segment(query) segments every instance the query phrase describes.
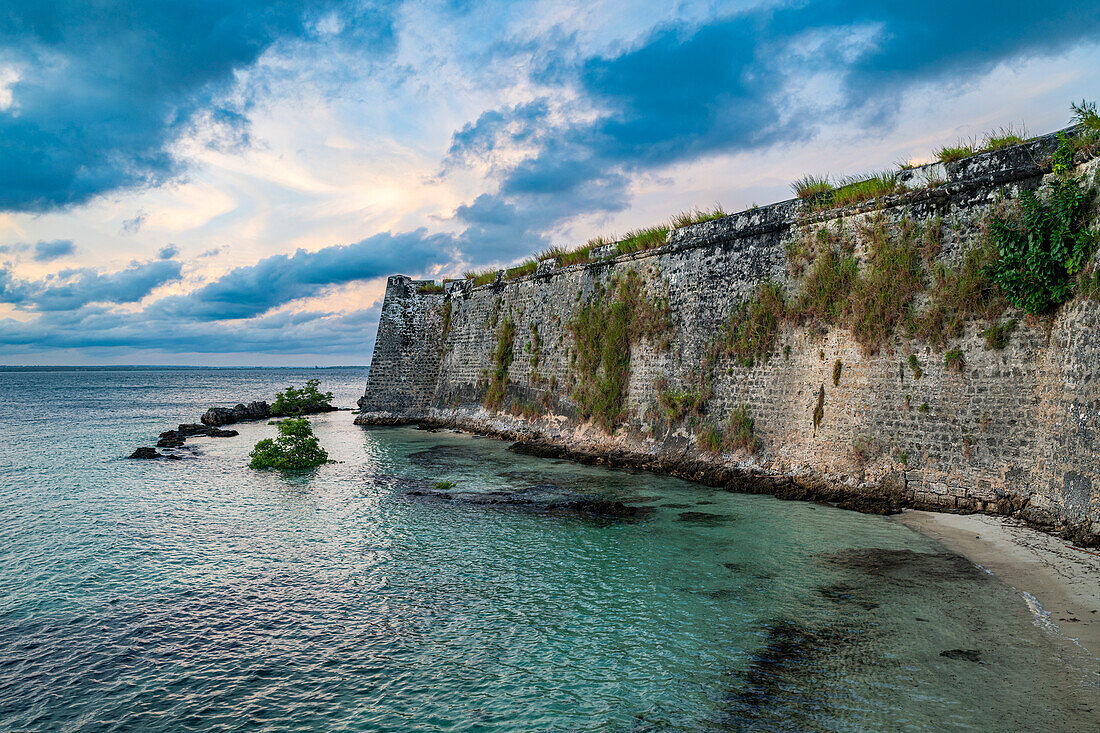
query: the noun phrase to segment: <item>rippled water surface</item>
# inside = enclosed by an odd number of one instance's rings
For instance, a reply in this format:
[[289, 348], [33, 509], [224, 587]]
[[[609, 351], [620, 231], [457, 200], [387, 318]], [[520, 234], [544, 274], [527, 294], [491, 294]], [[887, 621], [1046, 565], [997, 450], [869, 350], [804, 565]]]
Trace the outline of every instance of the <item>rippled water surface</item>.
[[[517, 456], [496, 440], [403, 428], [358, 429], [347, 411], [315, 418], [316, 432], [336, 463], [296, 475], [248, 470], [251, 444], [275, 431], [267, 424], [245, 424], [237, 438], [191, 440], [196, 454], [179, 461], [135, 461], [123, 457], [179, 422], [194, 422], [207, 406], [271, 397], [276, 389], [316, 376], [348, 407], [361, 391], [365, 369], [0, 372], [0, 729], [5, 730], [801, 730], [1096, 730], [1097, 690], [1067, 674], [1016, 592], [890, 520], [806, 504], [720, 492], [672, 479]], [[593, 517], [579, 501], [616, 500], [640, 510], [635, 518]], [[445, 497], [432, 494], [437, 479], [456, 483]]]

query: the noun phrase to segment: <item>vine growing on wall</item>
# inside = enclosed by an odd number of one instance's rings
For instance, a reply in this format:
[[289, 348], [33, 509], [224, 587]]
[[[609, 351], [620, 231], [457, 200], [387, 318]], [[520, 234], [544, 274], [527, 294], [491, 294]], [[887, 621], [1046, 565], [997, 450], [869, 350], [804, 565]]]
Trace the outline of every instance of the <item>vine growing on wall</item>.
[[606, 287], [600, 286], [593, 297], [578, 307], [567, 327], [574, 340], [573, 365], [575, 384], [572, 394], [581, 418], [592, 420], [609, 433], [624, 419], [626, 395], [629, 379], [632, 346], [645, 337], [654, 340], [659, 348], [667, 348], [670, 325], [670, 311], [667, 301], [647, 296], [643, 278], [633, 269], [624, 274], [614, 277]]
[[496, 337], [496, 343], [491, 358], [491, 367], [486, 376], [487, 383], [484, 406], [492, 411], [499, 411], [503, 405], [506, 397], [508, 381], [508, 370], [514, 359], [514, 347], [515, 325], [510, 316], [506, 316], [500, 323]]
[[991, 236], [997, 247], [999, 258], [992, 269], [991, 275], [1013, 305], [1031, 314], [1043, 313], [1074, 296], [1076, 276], [1088, 262], [1096, 247], [1097, 234], [1088, 230], [1085, 225], [1095, 190], [1085, 188], [1079, 178], [1064, 178], [1050, 182], [1048, 195], [1044, 201], [1034, 191], [1026, 191], [1019, 197], [1019, 212], [1017, 216], [994, 216], [990, 226]]

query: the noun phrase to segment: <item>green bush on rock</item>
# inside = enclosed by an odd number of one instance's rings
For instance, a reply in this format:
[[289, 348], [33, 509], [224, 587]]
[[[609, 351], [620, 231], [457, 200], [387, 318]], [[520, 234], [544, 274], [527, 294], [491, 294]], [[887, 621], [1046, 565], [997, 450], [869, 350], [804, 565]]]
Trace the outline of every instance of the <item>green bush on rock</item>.
[[319, 392], [320, 381], [316, 379], [309, 379], [301, 390], [292, 386], [288, 386], [285, 391], [277, 393], [271, 412], [273, 416], [292, 416], [310, 412], [326, 411], [331, 408], [332, 392]]
[[328, 455], [314, 435], [310, 421], [304, 417], [284, 419], [277, 424], [279, 435], [274, 439], [263, 439], [256, 444], [251, 452], [249, 467], [255, 469], [273, 468], [278, 469], [298, 469], [311, 468], [327, 462]]

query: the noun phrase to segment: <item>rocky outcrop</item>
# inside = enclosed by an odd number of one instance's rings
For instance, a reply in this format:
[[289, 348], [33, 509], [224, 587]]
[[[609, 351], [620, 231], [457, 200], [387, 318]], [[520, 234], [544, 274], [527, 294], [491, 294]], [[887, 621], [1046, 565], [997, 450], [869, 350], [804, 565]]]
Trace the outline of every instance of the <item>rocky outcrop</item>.
[[160, 448], [177, 448], [183, 446], [187, 438], [199, 436], [208, 437], [233, 437], [240, 434], [235, 430], [224, 430], [211, 426], [196, 424], [180, 424], [177, 429], [166, 431], [161, 434], [156, 446]]
[[[218, 426], [233, 424], [239, 422], [264, 420], [274, 417], [283, 417], [287, 415], [274, 412], [271, 407], [265, 401], [256, 401], [246, 404], [240, 403], [232, 408], [216, 407], [209, 408], [200, 419], [203, 425]], [[303, 404], [295, 414], [310, 415], [337, 411], [341, 409], [324, 402], [315, 402]]]
[[140, 447], [133, 452], [128, 458], [133, 459], [159, 459], [180, 460], [179, 455], [161, 453], [154, 448], [150, 447]]
[[218, 427], [244, 421], [266, 420], [272, 416], [270, 406], [264, 401], [255, 401], [246, 405], [242, 403], [232, 408], [212, 407], [203, 414], [200, 420], [203, 425]]

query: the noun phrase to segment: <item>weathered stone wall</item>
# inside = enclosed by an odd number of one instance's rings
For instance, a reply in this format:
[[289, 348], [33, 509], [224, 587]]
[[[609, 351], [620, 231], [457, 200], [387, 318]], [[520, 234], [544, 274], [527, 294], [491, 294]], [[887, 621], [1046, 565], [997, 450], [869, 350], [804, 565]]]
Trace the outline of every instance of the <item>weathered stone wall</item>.
[[430, 405], [439, 375], [442, 319], [444, 297], [443, 293], [420, 293], [419, 286], [432, 281], [417, 281], [403, 275], [393, 275], [388, 280], [365, 395], [358, 401], [362, 412], [385, 412], [397, 421], [422, 414]]
[[[1037, 521], [1100, 527], [1100, 304], [1081, 300], [1065, 305], [1052, 320], [1023, 319], [1004, 350], [987, 350], [979, 324], [970, 324], [956, 345], [964, 354], [965, 368], [956, 374], [945, 367], [943, 353], [922, 342], [897, 339], [887, 348], [869, 355], [845, 328], [816, 331], [788, 324], [782, 327], [775, 354], [752, 367], [720, 361], [706, 418], [721, 422], [735, 406], [748, 405], [762, 450], [712, 456], [697, 448], [689, 424], [669, 424], [657, 408], [659, 379], [677, 389], [701, 363], [730, 312], [764, 279], [788, 282], [785, 245], [808, 227], [841, 227], [852, 233], [875, 217], [939, 228], [943, 259], [955, 258], [978, 235], [994, 207], [1043, 181], [1043, 167], [1057, 144], [1050, 135], [1023, 146], [902, 173], [915, 191], [839, 210], [814, 212], [795, 200], [672, 231], [664, 247], [600, 262], [561, 268], [544, 262], [536, 274], [472, 289], [469, 282], [449, 283], [446, 297], [417, 295], [407, 278], [390, 278], [360, 423], [427, 420], [490, 433], [548, 441], [582, 452], [635, 457], [634, 465], [696, 466], [682, 475], [707, 475], [698, 464], [713, 466], [719, 475], [789, 477], [865, 495], [886, 495], [911, 506], [1024, 514]], [[627, 422], [612, 435], [579, 421], [572, 398], [570, 319], [599, 286], [631, 270], [644, 275], [651, 296], [667, 298], [673, 322], [670, 348], [660, 351], [648, 340], [634, 346], [630, 364]], [[500, 322], [507, 317], [516, 325], [504, 413], [489, 412], [482, 406]], [[813, 416], [820, 388], [825, 392], [822, 421], [815, 428]], [[907, 360], [915, 353], [924, 373], [916, 380]], [[839, 384], [832, 384], [835, 361], [843, 363]], [[1078, 171], [1096, 179], [1095, 160]], [[449, 308], [449, 324], [443, 333], [444, 308]]]

